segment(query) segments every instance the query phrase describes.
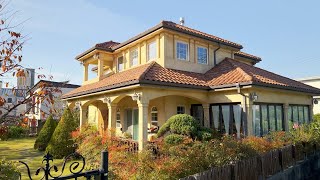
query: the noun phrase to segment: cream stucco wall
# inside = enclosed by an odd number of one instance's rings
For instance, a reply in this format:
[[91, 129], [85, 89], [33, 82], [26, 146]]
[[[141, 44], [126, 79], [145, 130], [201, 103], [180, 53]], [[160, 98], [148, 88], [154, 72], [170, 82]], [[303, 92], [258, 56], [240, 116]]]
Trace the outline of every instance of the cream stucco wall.
[[[300, 81], [308, 85], [318, 88], [320, 88], [320, 78], [311, 78], [307, 80], [302, 80]], [[320, 96], [314, 96], [314, 100], [315, 98], [318, 102], [318, 103], [313, 105], [313, 110], [314, 114], [319, 114], [320, 112]]]

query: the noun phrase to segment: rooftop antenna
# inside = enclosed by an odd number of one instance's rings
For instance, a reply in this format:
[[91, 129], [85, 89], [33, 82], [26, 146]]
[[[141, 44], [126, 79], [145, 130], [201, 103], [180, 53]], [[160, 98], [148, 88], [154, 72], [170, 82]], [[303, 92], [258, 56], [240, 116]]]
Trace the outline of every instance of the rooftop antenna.
[[180, 25], [184, 25], [185, 22], [184, 17], [180, 17]]

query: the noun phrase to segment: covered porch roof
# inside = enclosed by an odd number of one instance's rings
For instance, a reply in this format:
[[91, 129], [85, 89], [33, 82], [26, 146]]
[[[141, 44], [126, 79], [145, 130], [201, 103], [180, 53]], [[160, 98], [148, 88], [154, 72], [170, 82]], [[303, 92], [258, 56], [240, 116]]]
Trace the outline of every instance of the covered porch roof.
[[216, 66], [204, 74], [165, 68], [155, 62], [151, 62], [125, 71], [113, 74], [96, 83], [84, 85], [62, 96], [62, 98], [67, 99], [90, 94], [137, 84], [146, 84], [166, 86], [209, 90], [234, 87], [238, 85], [242, 86], [246, 85], [250, 85], [267, 87], [290, 90], [299, 92], [308, 93], [315, 95], [320, 95], [320, 89], [318, 89], [300, 82], [284, 77], [257, 67], [253, 66], [228, 58], [226, 58]]

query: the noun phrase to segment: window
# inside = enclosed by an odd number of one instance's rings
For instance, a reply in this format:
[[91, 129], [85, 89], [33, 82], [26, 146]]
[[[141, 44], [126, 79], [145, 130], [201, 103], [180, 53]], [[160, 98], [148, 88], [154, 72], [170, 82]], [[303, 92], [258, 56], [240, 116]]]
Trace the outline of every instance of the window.
[[117, 66], [118, 70], [119, 71], [125, 70], [124, 69], [123, 56], [119, 57], [118, 58], [118, 68]]
[[148, 45], [148, 54], [147, 59], [148, 61], [153, 60], [155, 60], [157, 56], [155, 55], [157, 55], [156, 46], [156, 42], [154, 42], [156, 41], [152, 42], [149, 44]]
[[197, 56], [198, 64], [208, 64], [207, 58], [208, 58], [207, 48], [201, 47], [197, 47]]
[[12, 103], [12, 98], [8, 98], [7, 101], [7, 103]]
[[152, 107], [151, 112], [151, 125], [154, 126], [158, 126], [158, 112], [156, 107]]
[[211, 127], [215, 128], [217, 131], [223, 134], [237, 134], [237, 137], [240, 138], [240, 134], [243, 133], [242, 113], [242, 109], [240, 104], [222, 104], [220, 105], [212, 105], [211, 108], [211, 120], [210, 118]]
[[121, 128], [121, 121], [120, 110], [118, 107], [116, 115], [116, 126], [117, 128]]
[[180, 60], [188, 60], [188, 44], [181, 42], [177, 42], [176, 45], [176, 58]]
[[271, 131], [280, 131], [284, 130], [283, 123], [283, 109], [282, 105], [276, 104], [257, 104], [253, 105], [253, 122], [254, 134], [257, 136], [262, 136], [267, 134]]
[[177, 106], [177, 114], [185, 114], [185, 107], [183, 106]]
[[309, 123], [309, 106], [305, 105], [289, 105], [288, 111], [288, 115], [289, 127], [292, 128], [294, 124], [296, 124], [300, 125], [305, 123]]
[[130, 54], [130, 66], [134, 66], [138, 65], [138, 51], [139, 50], [135, 49], [131, 51]]

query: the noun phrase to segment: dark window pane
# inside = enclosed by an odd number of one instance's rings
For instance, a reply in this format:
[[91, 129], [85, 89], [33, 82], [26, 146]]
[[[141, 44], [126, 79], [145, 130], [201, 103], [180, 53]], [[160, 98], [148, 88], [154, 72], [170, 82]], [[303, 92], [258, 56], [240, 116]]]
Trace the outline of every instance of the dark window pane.
[[308, 106], [304, 106], [304, 115], [305, 123], [309, 123], [309, 107]]
[[219, 108], [219, 106], [212, 106], [212, 112], [213, 122], [213, 126], [215, 129], [219, 129], [219, 120], [220, 122], [219, 117], [219, 111], [220, 113]]
[[271, 105], [268, 106], [269, 110], [269, 115], [270, 127], [270, 131], [275, 131], [276, 129], [276, 121], [275, 110], [275, 106]]
[[258, 105], [253, 105], [253, 118], [254, 128], [254, 132], [255, 136], [259, 136], [261, 135], [260, 116], [260, 106]]
[[298, 106], [298, 111], [299, 121], [299, 125], [304, 123], [304, 119], [303, 106]]
[[267, 105], [261, 105], [262, 121], [263, 135], [264, 135], [268, 133], [268, 124], [267, 109]]
[[298, 107], [296, 106], [294, 106], [292, 107], [293, 111], [293, 123], [298, 123], [298, 117], [299, 119], [298, 114]]
[[277, 131], [279, 131], [283, 130], [283, 115], [282, 106], [276, 106], [276, 110], [277, 124]]

